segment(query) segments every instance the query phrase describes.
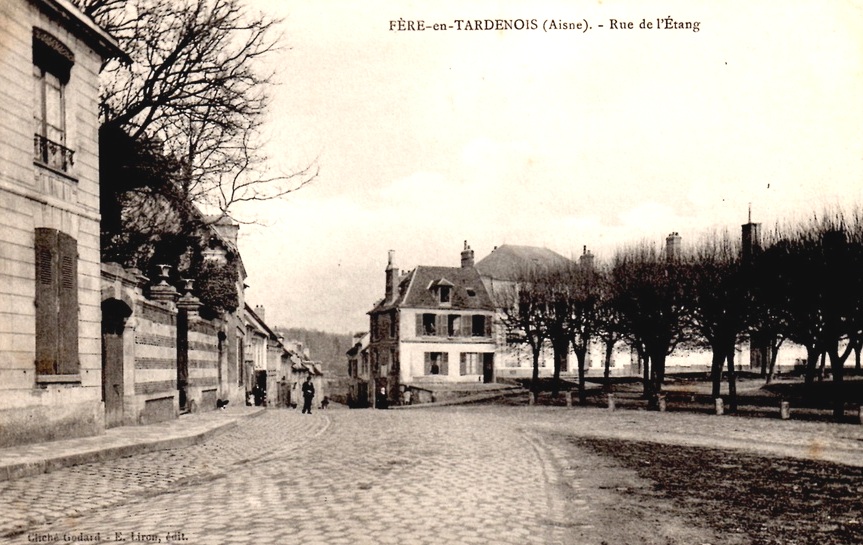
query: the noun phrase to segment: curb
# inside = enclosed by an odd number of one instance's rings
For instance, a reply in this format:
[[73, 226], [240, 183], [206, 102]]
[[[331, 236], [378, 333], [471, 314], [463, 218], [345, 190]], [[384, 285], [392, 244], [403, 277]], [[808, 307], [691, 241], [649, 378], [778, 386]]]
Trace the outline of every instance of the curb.
[[202, 431], [188, 433], [182, 436], [152, 441], [133, 442], [106, 447], [95, 444], [90, 448], [78, 452], [44, 456], [36, 460], [0, 465], [0, 482], [7, 481], [54, 471], [59, 469], [87, 463], [103, 461], [161, 450], [188, 447], [202, 442], [223, 431], [237, 426], [240, 419], [254, 417], [264, 413], [260, 411], [246, 415], [239, 415], [235, 418], [220, 423], [216, 423]]
[[476, 402], [499, 398], [522, 395], [528, 391], [524, 389], [514, 390], [510, 389], [476, 395], [436, 402], [414, 404], [410, 405], [399, 405], [388, 407], [392, 410], [406, 410], [439, 407], [470, 404]]

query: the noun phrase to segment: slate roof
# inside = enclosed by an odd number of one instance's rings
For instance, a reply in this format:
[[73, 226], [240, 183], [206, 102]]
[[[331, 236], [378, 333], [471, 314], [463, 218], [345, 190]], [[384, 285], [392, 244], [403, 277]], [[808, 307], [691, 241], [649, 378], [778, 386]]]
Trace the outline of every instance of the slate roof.
[[[418, 266], [400, 279], [397, 294], [394, 301], [379, 300], [370, 313], [396, 308], [421, 308], [438, 309], [445, 308], [461, 310], [494, 310], [494, 305], [481, 279], [479, 272], [475, 267], [452, 267]], [[450, 305], [441, 305], [436, 291], [428, 289], [432, 286], [452, 286]]]
[[572, 261], [561, 255], [546, 248], [527, 246], [510, 245], [506, 244], [498, 247], [476, 264], [476, 268], [482, 276], [488, 277], [498, 280], [506, 280], [513, 281], [518, 280], [520, 274], [527, 269], [537, 266], [546, 267], [555, 267], [571, 265]]

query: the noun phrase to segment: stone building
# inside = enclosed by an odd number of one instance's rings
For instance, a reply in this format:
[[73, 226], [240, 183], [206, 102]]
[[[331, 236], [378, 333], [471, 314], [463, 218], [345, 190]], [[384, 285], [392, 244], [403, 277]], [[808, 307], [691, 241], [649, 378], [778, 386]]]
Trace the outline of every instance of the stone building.
[[100, 433], [105, 428], [102, 402], [99, 221], [100, 217], [98, 114], [99, 71], [107, 59], [127, 59], [114, 39], [66, 0], [5, 0], [0, 3], [0, 140], [0, 271], [0, 430], [0, 446]]
[[370, 312], [370, 336], [369, 347], [370, 373], [375, 393], [383, 389], [391, 402], [399, 402], [405, 387], [442, 382], [492, 382], [494, 378], [494, 358], [496, 346], [493, 336], [495, 306], [474, 265], [474, 253], [465, 242], [460, 267], [419, 266], [402, 275], [393, 263], [394, 252], [390, 252], [385, 274], [385, 295]]

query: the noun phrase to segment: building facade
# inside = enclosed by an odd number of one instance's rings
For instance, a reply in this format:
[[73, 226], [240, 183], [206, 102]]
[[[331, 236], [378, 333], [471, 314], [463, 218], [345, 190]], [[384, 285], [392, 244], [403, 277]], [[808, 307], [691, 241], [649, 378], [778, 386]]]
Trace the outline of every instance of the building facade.
[[115, 40], [65, 0], [4, 0], [0, 5], [0, 133], [0, 265], [0, 430], [0, 446], [95, 434], [103, 430], [101, 351], [98, 113], [99, 73], [105, 60], [124, 57]]
[[495, 307], [474, 265], [474, 253], [465, 242], [460, 267], [419, 266], [403, 275], [395, 267], [391, 251], [385, 274], [385, 295], [370, 312], [370, 333], [369, 346], [370, 374], [375, 393], [383, 392], [391, 403], [401, 401], [406, 388], [430, 383], [451, 382], [493, 382], [495, 350], [494, 329]]

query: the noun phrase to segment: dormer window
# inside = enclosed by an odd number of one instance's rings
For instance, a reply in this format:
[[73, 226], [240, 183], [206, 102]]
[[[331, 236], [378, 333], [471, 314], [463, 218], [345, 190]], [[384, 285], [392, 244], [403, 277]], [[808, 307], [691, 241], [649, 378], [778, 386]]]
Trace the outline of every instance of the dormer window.
[[441, 304], [450, 303], [451, 301], [451, 288], [447, 286], [439, 286], [439, 301]]
[[443, 278], [431, 282], [428, 288], [441, 306], [450, 306], [452, 299], [454, 284]]

